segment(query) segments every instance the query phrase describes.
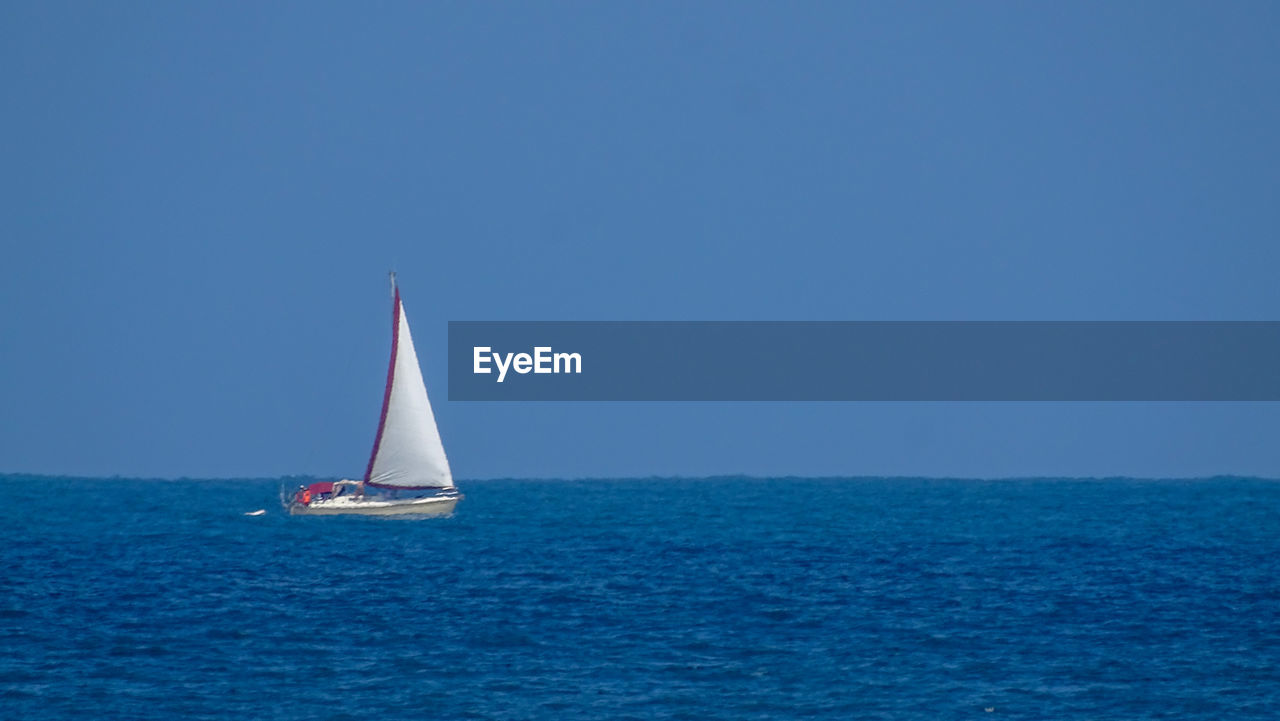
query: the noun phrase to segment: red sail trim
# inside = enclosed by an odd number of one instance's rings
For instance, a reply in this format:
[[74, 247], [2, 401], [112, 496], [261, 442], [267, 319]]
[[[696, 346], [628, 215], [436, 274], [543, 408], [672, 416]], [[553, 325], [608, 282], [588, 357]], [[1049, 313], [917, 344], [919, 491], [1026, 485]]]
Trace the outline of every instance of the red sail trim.
[[365, 483], [370, 483], [371, 475], [378, 453], [385, 426], [394, 379], [398, 348], [398, 341], [401, 307], [400, 294], [397, 286], [394, 294], [392, 347], [380, 419], [373, 447], [364, 478]]

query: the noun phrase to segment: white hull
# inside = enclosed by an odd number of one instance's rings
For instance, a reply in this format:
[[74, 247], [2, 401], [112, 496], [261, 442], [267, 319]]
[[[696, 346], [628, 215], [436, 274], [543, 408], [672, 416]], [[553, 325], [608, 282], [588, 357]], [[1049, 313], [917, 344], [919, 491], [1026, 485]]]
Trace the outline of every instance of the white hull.
[[363, 500], [347, 497], [341, 497], [324, 501], [314, 501], [310, 504], [290, 503], [289, 510], [290, 515], [337, 515], [341, 514], [442, 516], [451, 514], [462, 495], [421, 498], [398, 500]]

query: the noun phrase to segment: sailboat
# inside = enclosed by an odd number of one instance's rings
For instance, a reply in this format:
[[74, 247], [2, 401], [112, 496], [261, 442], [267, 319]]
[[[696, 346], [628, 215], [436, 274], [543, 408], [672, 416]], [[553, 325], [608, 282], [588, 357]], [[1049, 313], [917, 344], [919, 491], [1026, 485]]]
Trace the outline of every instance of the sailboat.
[[363, 479], [316, 483], [299, 488], [287, 506], [292, 515], [332, 515], [341, 514], [438, 516], [451, 513], [462, 496], [457, 492], [427, 393], [394, 273], [391, 273], [393, 312], [391, 355], [379, 424], [370, 458]]

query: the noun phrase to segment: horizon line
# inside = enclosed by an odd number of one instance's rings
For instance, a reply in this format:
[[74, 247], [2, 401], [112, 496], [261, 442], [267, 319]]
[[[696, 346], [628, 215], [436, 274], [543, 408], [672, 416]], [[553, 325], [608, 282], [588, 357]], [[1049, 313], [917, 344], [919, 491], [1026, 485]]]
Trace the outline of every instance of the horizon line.
[[[569, 476], [496, 476], [453, 479], [461, 483], [503, 481], [565, 482], [580, 481], [652, 481], [656, 482], [726, 480], [734, 479], [755, 481], [826, 480], [856, 481], [861, 480], [911, 480], [988, 482], [1008, 481], [1205, 481], [1226, 479], [1241, 480], [1280, 481], [1280, 477], [1227, 473], [1187, 476], [1081, 475], [1048, 475], [948, 476], [909, 474], [878, 475], [874, 474], [833, 475], [761, 475], [746, 473], [718, 473], [702, 475], [684, 475], [612, 476], [601, 475]], [[334, 479], [339, 477], [308, 474], [288, 474], [277, 476], [236, 476], [226, 477], [204, 476], [136, 476], [116, 474], [99, 476], [42, 473], [0, 472], [0, 481], [22, 478], [89, 481], [230, 482], [305, 480], [320, 481]]]

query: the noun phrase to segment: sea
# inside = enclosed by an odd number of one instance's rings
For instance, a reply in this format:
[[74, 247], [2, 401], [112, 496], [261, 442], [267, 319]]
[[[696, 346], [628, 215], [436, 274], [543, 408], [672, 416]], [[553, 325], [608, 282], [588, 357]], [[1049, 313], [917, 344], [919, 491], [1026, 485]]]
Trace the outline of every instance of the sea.
[[5, 501], [0, 508], [0, 718], [7, 719], [1024, 719], [1280, 719], [1280, 481], [1240, 478], [1179, 480], [1085, 479], [742, 478], [461, 481], [465, 498], [448, 518], [288, 517], [279, 504], [280, 489], [309, 479], [215, 480], [78, 479], [0, 476]]

